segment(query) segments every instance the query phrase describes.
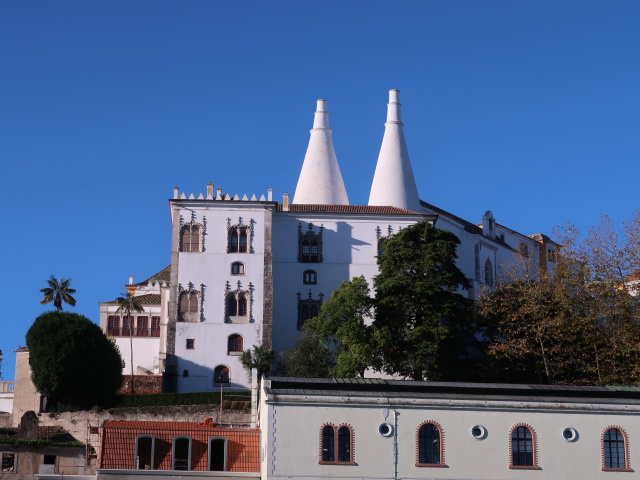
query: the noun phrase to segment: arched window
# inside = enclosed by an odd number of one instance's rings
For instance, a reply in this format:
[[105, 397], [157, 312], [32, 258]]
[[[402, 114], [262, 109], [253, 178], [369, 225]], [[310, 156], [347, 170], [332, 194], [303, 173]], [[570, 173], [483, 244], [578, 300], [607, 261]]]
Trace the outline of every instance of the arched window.
[[209, 456], [208, 454], [209, 462], [209, 471], [227, 471], [227, 442], [226, 438], [220, 437], [209, 438], [208, 444]]
[[248, 251], [247, 244], [247, 227], [242, 227], [234, 226], [229, 228], [229, 245], [228, 249], [229, 253], [245, 253]]
[[135, 469], [154, 470], [154, 464], [155, 438], [149, 435], [139, 435], [136, 439], [136, 452]]
[[243, 337], [238, 334], [233, 334], [228, 337], [228, 355], [240, 355], [243, 351]]
[[328, 425], [322, 428], [322, 434], [321, 457], [321, 461], [326, 462], [334, 462], [334, 435], [334, 427]]
[[417, 457], [416, 466], [444, 466], [443, 451], [443, 437], [441, 427], [434, 422], [424, 422], [419, 428], [417, 434]]
[[313, 284], [313, 285], [317, 284], [317, 275], [316, 271], [312, 270], [307, 270], [303, 272], [303, 284]]
[[201, 243], [200, 226], [197, 224], [187, 224], [182, 227], [180, 233], [180, 252], [201, 252]]
[[494, 285], [494, 275], [492, 263], [489, 258], [487, 259], [484, 266], [484, 275], [485, 279], [484, 283], [489, 287], [493, 287]]
[[338, 429], [338, 462], [351, 462], [351, 432], [348, 426], [343, 426]]
[[172, 453], [172, 470], [191, 470], [192, 439], [186, 436], [178, 436], [173, 438]]
[[244, 293], [240, 292], [241, 293], [232, 293], [228, 294], [227, 299], [227, 315], [230, 317], [246, 317], [248, 312], [247, 305], [247, 301], [246, 297]]
[[179, 321], [184, 322], [197, 322], [200, 320], [199, 315], [199, 297], [197, 292], [193, 290], [185, 290], [180, 293], [179, 312]]
[[606, 430], [602, 437], [603, 470], [626, 471], [630, 470], [628, 463], [628, 447], [626, 433], [619, 427], [611, 427]]
[[220, 365], [214, 368], [214, 383], [220, 384], [230, 383], [230, 372], [229, 368], [223, 365]]
[[338, 427], [328, 424], [323, 426], [320, 433], [321, 437], [320, 442], [320, 453], [319, 464], [353, 464], [353, 432], [350, 426], [344, 424]]
[[535, 435], [529, 427], [524, 425], [518, 425], [512, 429], [510, 437], [510, 453], [511, 461], [510, 468], [515, 469], [521, 468], [524, 469], [532, 469], [537, 468], [536, 448], [535, 439]]
[[231, 274], [234, 275], [244, 275], [245, 273], [245, 267], [244, 263], [240, 262], [233, 262], [231, 266]]

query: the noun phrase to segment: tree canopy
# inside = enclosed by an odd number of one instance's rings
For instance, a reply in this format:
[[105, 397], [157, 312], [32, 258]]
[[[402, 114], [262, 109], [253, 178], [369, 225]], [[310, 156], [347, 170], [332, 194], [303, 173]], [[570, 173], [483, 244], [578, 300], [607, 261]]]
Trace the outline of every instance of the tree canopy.
[[336, 362], [329, 372], [335, 376], [362, 376], [368, 368], [416, 380], [450, 378], [457, 378], [455, 369], [458, 357], [464, 348], [462, 340], [472, 329], [471, 302], [461, 293], [471, 285], [455, 263], [458, 238], [452, 233], [435, 228], [427, 222], [421, 222], [403, 229], [397, 234], [385, 240], [382, 253], [378, 257], [379, 274], [374, 277], [375, 296], [371, 297], [365, 277], [357, 277], [348, 282], [343, 282], [322, 306], [319, 316], [306, 322], [305, 329], [314, 334], [305, 343], [315, 340], [328, 347]]
[[48, 287], [41, 289], [40, 291], [44, 296], [40, 303], [45, 304], [53, 302], [54, 307], [59, 311], [63, 310], [62, 305], [63, 301], [71, 306], [76, 306], [76, 300], [72, 295], [76, 293], [75, 289], [70, 288], [71, 279], [67, 279], [61, 278], [57, 280], [55, 276], [51, 275], [50, 279], [47, 281]]
[[53, 405], [63, 405], [79, 408], [89, 408], [97, 404], [102, 400], [112, 396], [122, 384], [122, 359], [114, 343], [107, 338], [98, 326], [85, 317], [75, 313], [56, 311], [50, 311], [39, 316], [27, 332], [26, 338], [33, 381], [38, 391], [49, 398]]

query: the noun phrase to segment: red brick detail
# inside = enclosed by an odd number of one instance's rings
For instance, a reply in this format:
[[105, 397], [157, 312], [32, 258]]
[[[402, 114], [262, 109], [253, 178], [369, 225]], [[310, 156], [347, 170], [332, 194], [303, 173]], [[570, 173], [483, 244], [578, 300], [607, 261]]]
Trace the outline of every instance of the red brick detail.
[[[528, 424], [520, 423], [513, 426], [510, 431], [508, 436], [509, 454], [509, 469], [535, 470], [539, 470], [538, 462], [537, 441], [537, 434], [533, 427]], [[533, 466], [517, 466], [513, 465], [512, 437], [513, 431], [519, 427], [523, 427], [527, 428], [530, 432], [532, 437], [532, 442]]]
[[[602, 471], [609, 471], [630, 472], [634, 471], [630, 467], [630, 451], [628, 437], [627, 432], [621, 427], [617, 425], [611, 425], [604, 429], [601, 435], [601, 445], [602, 467]], [[605, 460], [604, 439], [605, 433], [611, 429], [616, 429], [620, 431], [623, 437], [624, 442], [625, 462], [625, 468], [609, 468], [605, 467]]]
[[[420, 467], [447, 467], [444, 457], [445, 453], [444, 431], [441, 425], [437, 422], [430, 420], [422, 422], [416, 429], [415, 436], [415, 445], [416, 459], [415, 466]], [[423, 463], [419, 463], [419, 432], [422, 427], [428, 424], [435, 426], [438, 431], [440, 439], [440, 462], [435, 464]]]
[[227, 472], [260, 472], [260, 429], [234, 429], [220, 428], [208, 422], [166, 422], [107, 420], [103, 423], [101, 447], [99, 458], [99, 468], [112, 469], [131, 469], [134, 464], [136, 444], [136, 438], [140, 435], [147, 435], [155, 438], [154, 464], [158, 470], [171, 470], [172, 460], [172, 441], [175, 436], [186, 436], [192, 438], [192, 471], [208, 471], [208, 440], [213, 437], [225, 438], [227, 442]]

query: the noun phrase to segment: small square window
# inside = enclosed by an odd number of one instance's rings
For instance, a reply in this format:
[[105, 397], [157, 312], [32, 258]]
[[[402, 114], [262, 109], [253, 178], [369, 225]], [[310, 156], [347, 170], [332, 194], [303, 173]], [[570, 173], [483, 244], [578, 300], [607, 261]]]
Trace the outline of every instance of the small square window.
[[16, 472], [16, 453], [1, 453], [1, 472]]
[[186, 339], [186, 349], [195, 349], [195, 339]]
[[44, 455], [43, 462], [43, 464], [48, 465], [55, 465], [56, 463], [56, 455]]

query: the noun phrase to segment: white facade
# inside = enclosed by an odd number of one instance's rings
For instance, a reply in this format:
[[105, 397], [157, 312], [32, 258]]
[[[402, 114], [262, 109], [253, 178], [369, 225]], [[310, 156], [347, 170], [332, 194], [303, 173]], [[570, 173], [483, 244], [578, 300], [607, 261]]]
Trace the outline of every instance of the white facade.
[[[263, 456], [263, 480], [280, 478], [333, 479], [495, 479], [601, 479], [623, 476], [636, 479], [640, 425], [640, 389], [634, 389], [625, 395], [611, 387], [573, 387], [442, 383], [345, 379], [342, 384], [332, 379], [273, 378], [264, 382], [260, 408]], [[329, 425], [336, 427], [347, 426], [351, 434], [346, 461], [323, 461], [323, 427]], [[532, 433], [532, 466], [517, 465], [518, 447], [512, 445], [512, 433], [521, 425]], [[420, 464], [419, 431], [424, 424], [434, 425], [439, 434], [438, 439], [428, 438], [432, 446], [435, 442], [434, 464]], [[605, 434], [612, 427], [621, 433], [623, 451], [612, 461], [622, 461], [622, 468], [607, 468]], [[379, 430], [382, 423], [388, 423], [387, 429], [384, 437]]]
[[[493, 286], [500, 273], [498, 266], [513, 259], [516, 252], [526, 252], [535, 268], [551, 268], [557, 246], [544, 235], [526, 236], [496, 223], [490, 211], [478, 215], [479, 223], [471, 223], [419, 199], [403, 131], [398, 90], [391, 90], [385, 131], [368, 206], [350, 206], [331, 139], [325, 101], [319, 99], [307, 151], [292, 204], [285, 193], [280, 204], [269, 190], [265, 195], [228, 196], [209, 182], [205, 194], [180, 193], [177, 186], [170, 202], [172, 225], [171, 277], [159, 308], [166, 328], [157, 342], [157, 354], [152, 353], [153, 347], [134, 346], [134, 353], [144, 356], [133, 363], [147, 367], [157, 358], [164, 373], [167, 388], [179, 391], [202, 391], [228, 387], [248, 387], [248, 379], [239, 359], [241, 351], [255, 345], [265, 345], [279, 352], [292, 346], [304, 320], [311, 317], [341, 282], [363, 274], [370, 284], [377, 271], [376, 259], [379, 241], [418, 221], [426, 220], [457, 235], [460, 240], [458, 266], [473, 283], [468, 298], [476, 298], [480, 288]], [[128, 342], [117, 339], [124, 357], [127, 362]], [[104, 320], [113, 307], [102, 303]]]

